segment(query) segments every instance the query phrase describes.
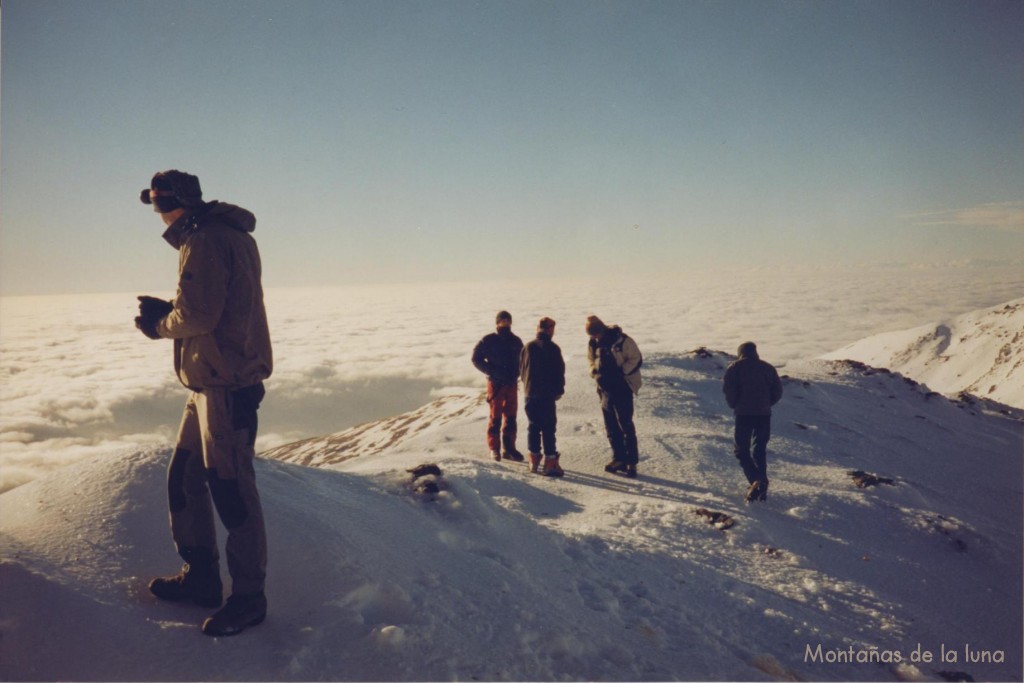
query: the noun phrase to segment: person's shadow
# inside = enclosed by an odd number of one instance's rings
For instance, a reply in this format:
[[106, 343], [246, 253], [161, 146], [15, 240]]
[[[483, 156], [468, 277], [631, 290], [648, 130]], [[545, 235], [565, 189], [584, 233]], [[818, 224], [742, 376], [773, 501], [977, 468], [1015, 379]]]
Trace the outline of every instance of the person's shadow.
[[616, 474], [597, 475], [585, 472], [567, 471], [564, 480], [570, 483], [578, 483], [600, 489], [678, 503], [693, 503], [705, 497], [709, 492], [706, 488], [691, 486], [682, 482], [641, 474], [635, 479]]

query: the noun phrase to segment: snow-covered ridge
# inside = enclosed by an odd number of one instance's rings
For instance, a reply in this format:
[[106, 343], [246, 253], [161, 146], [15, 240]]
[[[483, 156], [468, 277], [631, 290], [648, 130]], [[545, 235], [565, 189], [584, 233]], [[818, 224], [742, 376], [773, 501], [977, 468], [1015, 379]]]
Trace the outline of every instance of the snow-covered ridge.
[[424, 432], [437, 432], [451, 422], [465, 416], [485, 402], [485, 395], [479, 390], [446, 390], [443, 395], [417, 410], [377, 421], [362, 424], [328, 436], [307, 439], [268, 450], [262, 455], [269, 458], [313, 467], [338, 464], [353, 457], [376, 455], [393, 449], [405, 441]]
[[1018, 299], [1002, 305], [971, 312], [937, 324], [881, 334], [861, 340], [822, 357], [826, 359], [853, 359], [873, 366], [888, 368], [914, 378], [939, 392], [950, 394], [965, 392], [1024, 409], [1024, 299]]
[[[861, 680], [936, 679], [943, 671], [968, 673], [977, 680], [1021, 678], [1021, 413], [991, 414], [984, 404], [951, 401], [897, 375], [853, 363], [816, 361], [787, 366], [784, 398], [775, 412], [770, 458], [772, 489], [766, 505], [744, 506], [742, 477], [731, 453], [732, 420], [721, 397], [721, 375], [731, 356], [705, 352], [651, 355], [644, 361], [645, 385], [636, 407], [642, 454], [639, 480], [604, 474], [607, 447], [592, 385], [575, 380], [559, 405], [559, 441], [567, 476], [559, 481], [529, 474], [524, 466], [484, 459], [485, 405], [478, 394], [457, 392], [413, 413], [277, 450], [257, 462], [271, 548], [268, 622], [235, 639], [217, 642], [199, 634], [202, 609], [157, 603], [144, 588], [149, 577], [175, 567], [163, 503], [166, 450], [100, 456], [0, 495], [0, 675], [3, 679], [262, 680], [745, 680], [758, 679]], [[428, 461], [444, 470], [439, 494], [417, 495], [406, 470]], [[911, 663], [916, 645], [934, 652], [957, 647], [958, 663]], [[848, 474], [857, 469], [895, 482], [861, 490]], [[701, 509], [731, 517], [732, 527], [709, 524]], [[987, 661], [967, 661], [963, 648], [990, 653]], [[585, 377], [583, 360], [568, 363], [570, 376]], [[329, 465], [313, 468], [281, 462], [287, 458]]]

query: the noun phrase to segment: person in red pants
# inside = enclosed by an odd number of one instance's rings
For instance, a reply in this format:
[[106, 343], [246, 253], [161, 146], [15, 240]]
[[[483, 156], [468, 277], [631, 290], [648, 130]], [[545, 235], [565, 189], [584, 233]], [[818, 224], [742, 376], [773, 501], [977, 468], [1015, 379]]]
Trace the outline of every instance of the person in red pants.
[[524, 457], [516, 448], [518, 400], [519, 365], [523, 342], [511, 331], [512, 317], [510, 313], [503, 310], [496, 315], [496, 331], [483, 337], [473, 350], [472, 359], [474, 366], [488, 377], [487, 401], [491, 407], [487, 430], [487, 445], [494, 460], [499, 461], [503, 458], [515, 461], [523, 461]]

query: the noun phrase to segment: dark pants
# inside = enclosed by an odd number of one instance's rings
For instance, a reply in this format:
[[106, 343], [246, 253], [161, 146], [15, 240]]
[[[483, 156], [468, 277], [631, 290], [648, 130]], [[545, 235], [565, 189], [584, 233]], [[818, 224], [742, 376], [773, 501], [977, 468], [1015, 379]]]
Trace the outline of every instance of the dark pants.
[[[517, 385], [497, 385], [489, 381], [487, 399], [490, 406], [490, 410], [487, 433], [487, 440], [488, 448], [492, 451], [500, 451], [503, 446], [505, 451], [512, 451], [516, 450], [518, 400]], [[504, 426], [501, 425], [504, 417]]]
[[634, 407], [632, 391], [627, 387], [620, 390], [607, 391], [599, 388], [598, 390], [607, 436], [612, 449], [614, 460], [627, 464], [637, 464], [639, 459], [637, 435], [633, 420]]
[[256, 593], [264, 590], [267, 556], [266, 539], [261, 503], [257, 489], [253, 462], [257, 425], [257, 410], [264, 394], [263, 384], [236, 390], [214, 388], [192, 393], [186, 404], [175, 449], [168, 468], [168, 492], [172, 535], [180, 555], [189, 564], [200, 558], [219, 559], [214, 516], [214, 508], [228, 532], [226, 552], [233, 593]]
[[528, 444], [529, 452], [533, 454], [541, 454], [541, 445], [543, 440], [543, 453], [550, 458], [557, 454], [556, 443], [556, 429], [557, 423], [556, 402], [553, 397], [529, 396], [525, 400], [525, 410], [528, 420]]
[[[771, 415], [761, 416], [737, 415], [735, 422], [735, 440], [734, 453], [749, 483], [763, 480], [767, 480], [767, 466], [766, 462], [767, 448], [771, 431]], [[753, 452], [750, 450], [753, 441]]]

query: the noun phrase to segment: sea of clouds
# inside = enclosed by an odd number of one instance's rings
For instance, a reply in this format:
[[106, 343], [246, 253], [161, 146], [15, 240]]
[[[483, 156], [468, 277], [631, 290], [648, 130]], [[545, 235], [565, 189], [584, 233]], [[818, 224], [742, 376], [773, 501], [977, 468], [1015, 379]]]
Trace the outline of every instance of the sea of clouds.
[[[514, 329], [524, 340], [533, 337], [536, 320], [545, 315], [558, 320], [556, 339], [568, 359], [585, 353], [587, 339], [582, 327], [587, 315], [596, 314], [609, 324], [620, 324], [647, 353], [680, 353], [703, 345], [732, 352], [744, 340], [756, 341], [764, 358], [780, 367], [793, 360], [818, 356], [872, 334], [916, 326], [1018, 298], [1024, 290], [1024, 267], [1017, 265], [953, 264], [931, 266], [753, 270], [684, 273], [671, 277], [650, 277], [634, 272], [611, 273], [588, 280], [368, 286], [268, 290], [266, 300], [275, 354], [275, 369], [260, 416], [259, 450], [415, 409], [445, 387], [483, 386], [484, 380], [468, 360], [475, 342], [492, 329], [496, 311], [507, 308], [514, 315]], [[172, 443], [187, 393], [173, 374], [170, 341], [150, 341], [134, 329], [135, 293], [0, 298], [0, 493], [89, 455]], [[587, 376], [569, 377], [568, 382], [591, 382]], [[171, 291], [137, 293], [171, 297]]]

